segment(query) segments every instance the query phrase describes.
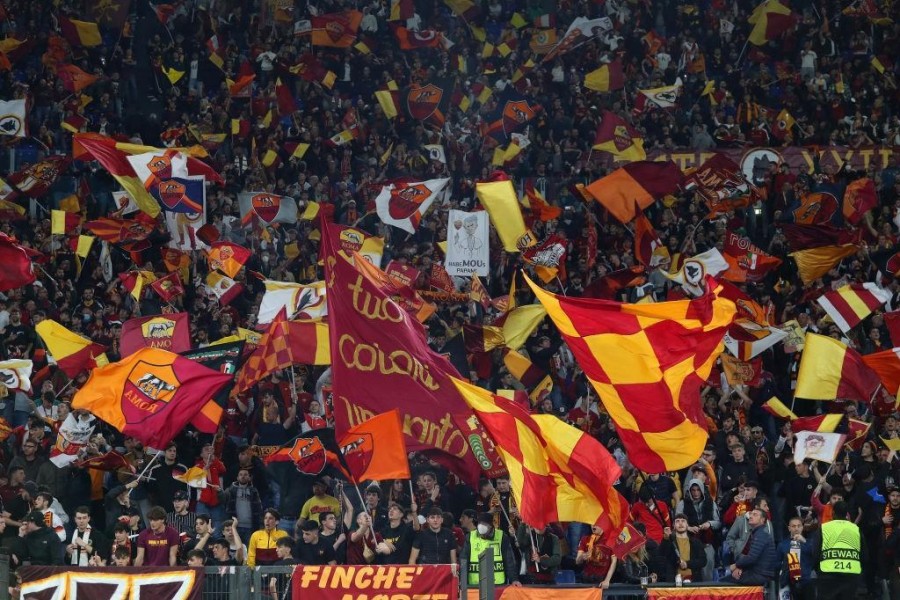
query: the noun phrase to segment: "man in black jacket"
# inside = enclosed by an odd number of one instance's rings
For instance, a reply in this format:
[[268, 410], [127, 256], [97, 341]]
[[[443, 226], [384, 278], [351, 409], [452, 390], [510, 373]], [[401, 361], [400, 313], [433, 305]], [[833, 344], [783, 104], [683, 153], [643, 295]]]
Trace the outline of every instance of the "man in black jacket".
[[25, 516], [20, 530], [20, 534], [13, 544], [11, 550], [13, 563], [20, 566], [27, 562], [31, 565], [54, 566], [63, 565], [63, 549], [58, 536], [53, 530], [45, 526], [43, 514], [38, 511], [32, 511]]
[[702, 573], [707, 560], [703, 544], [699, 539], [688, 534], [688, 518], [684, 513], [675, 514], [673, 522], [674, 533], [662, 541], [659, 548], [661, 559], [665, 565], [665, 569], [660, 578], [661, 581], [674, 582], [677, 574], [681, 574], [684, 580], [695, 582], [702, 581]]

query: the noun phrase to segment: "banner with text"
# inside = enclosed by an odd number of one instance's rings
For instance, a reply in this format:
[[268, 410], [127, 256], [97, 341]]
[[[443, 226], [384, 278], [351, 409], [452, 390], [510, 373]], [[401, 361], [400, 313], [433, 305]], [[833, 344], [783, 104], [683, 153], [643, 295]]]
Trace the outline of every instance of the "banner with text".
[[314, 597], [318, 600], [338, 600], [364, 598], [400, 599], [419, 598], [431, 600], [458, 600], [458, 574], [456, 565], [380, 565], [326, 566], [302, 565], [296, 567], [293, 574], [293, 598]]
[[17, 574], [22, 578], [20, 600], [42, 600], [56, 598], [67, 598], [81, 600], [136, 600], [140, 598], [152, 598], [156, 600], [201, 600], [204, 578], [203, 569], [180, 568], [176, 569], [157, 567], [113, 567], [73, 569], [62, 567], [26, 566], [18, 569]]
[[450, 276], [470, 277], [474, 274], [485, 277], [489, 275], [489, 220], [487, 211], [480, 211], [469, 213], [457, 210], [449, 210], [447, 248], [445, 267]]

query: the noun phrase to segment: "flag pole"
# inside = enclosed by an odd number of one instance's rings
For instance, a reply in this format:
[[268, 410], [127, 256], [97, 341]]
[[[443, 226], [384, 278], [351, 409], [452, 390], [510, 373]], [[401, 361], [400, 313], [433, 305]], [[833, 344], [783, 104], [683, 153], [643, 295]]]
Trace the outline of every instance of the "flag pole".
[[[153, 464], [157, 461], [158, 457], [164, 453], [164, 451], [160, 451], [153, 455], [153, 456], [141, 472], [137, 476], [136, 481], [140, 481], [148, 471]], [[130, 494], [131, 489], [128, 493]]]
[[539, 556], [540, 556], [538, 548], [537, 543], [536, 535], [534, 529], [529, 524], [528, 527], [532, 545], [532, 549], [537, 555], [539, 558], [533, 561], [536, 567], [536, 571], [540, 571]]
[[[353, 478], [352, 482], [354, 487], [361, 502], [362, 509], [368, 516], [368, 510], [366, 506], [365, 500], [362, 494], [357, 481]], [[377, 546], [377, 539], [374, 528], [374, 520], [370, 517], [369, 519], [370, 523], [370, 531], [372, 538]]]
[[740, 66], [742, 59], [747, 48], [749, 42], [749, 38], [748, 38], [743, 46], [738, 58], [736, 62], [736, 65]]
[[54, 398], [58, 398], [73, 382], [75, 380], [71, 379], [66, 384], [63, 388], [62, 388], [55, 394]]

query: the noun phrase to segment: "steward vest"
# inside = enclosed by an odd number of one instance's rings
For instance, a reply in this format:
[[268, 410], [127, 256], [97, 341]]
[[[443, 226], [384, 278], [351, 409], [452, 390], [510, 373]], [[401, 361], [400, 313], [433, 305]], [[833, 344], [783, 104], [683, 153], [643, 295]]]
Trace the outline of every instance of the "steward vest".
[[860, 531], [857, 525], [846, 520], [838, 519], [823, 524], [821, 528], [822, 542], [822, 549], [819, 569], [820, 573], [861, 574], [860, 556], [861, 552], [861, 542]]
[[468, 558], [468, 581], [469, 585], [474, 586], [478, 585], [480, 577], [479, 568], [480, 570], [479, 557], [486, 549], [491, 548], [493, 552], [494, 576], [494, 583], [502, 586], [505, 582], [505, 572], [501, 546], [503, 533], [499, 530], [495, 528], [492, 539], [485, 539], [480, 536], [476, 530], [469, 533], [470, 554]]

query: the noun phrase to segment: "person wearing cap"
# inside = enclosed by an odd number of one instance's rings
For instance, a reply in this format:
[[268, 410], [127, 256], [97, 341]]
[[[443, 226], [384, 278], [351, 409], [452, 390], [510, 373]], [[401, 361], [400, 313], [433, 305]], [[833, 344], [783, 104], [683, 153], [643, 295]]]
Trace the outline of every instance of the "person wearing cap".
[[[11, 561], [14, 565], [19, 566], [26, 562], [32, 565], [53, 566], [63, 566], [63, 550], [62, 545], [56, 533], [51, 529], [45, 526], [44, 515], [38, 511], [32, 511], [25, 515], [23, 522], [19, 529], [19, 535], [10, 546]], [[5, 522], [1, 526], [6, 527]]]
[[[470, 587], [478, 587], [481, 577], [492, 577], [495, 585], [504, 585], [521, 586], [518, 576], [519, 569], [510, 537], [498, 528], [494, 528], [494, 515], [487, 513], [479, 513], [476, 530], [471, 532], [466, 536], [460, 556], [461, 560], [467, 560], [468, 583]], [[492, 552], [492, 574], [483, 574], [479, 571], [481, 566], [479, 558], [486, 551]]]
[[440, 507], [434, 506], [428, 510], [425, 527], [419, 531], [413, 541], [412, 549], [409, 556], [409, 564], [453, 564], [457, 562], [457, 547], [455, 538], [450, 530], [442, 527], [443, 523], [443, 512]]
[[673, 534], [666, 537], [660, 545], [659, 552], [665, 568], [659, 580], [667, 582], [674, 582], [678, 574], [686, 581], [698, 582], [703, 580], [703, 570], [708, 560], [702, 543], [696, 536], [689, 534], [689, 520], [687, 515], [683, 513], [677, 513], [673, 520]]
[[184, 490], [178, 490], [173, 494], [172, 503], [175, 509], [168, 513], [166, 518], [167, 524], [173, 528], [181, 536], [187, 535], [188, 536], [193, 533], [197, 516], [195, 512], [188, 510], [189, 504], [189, 498], [188, 493]]

